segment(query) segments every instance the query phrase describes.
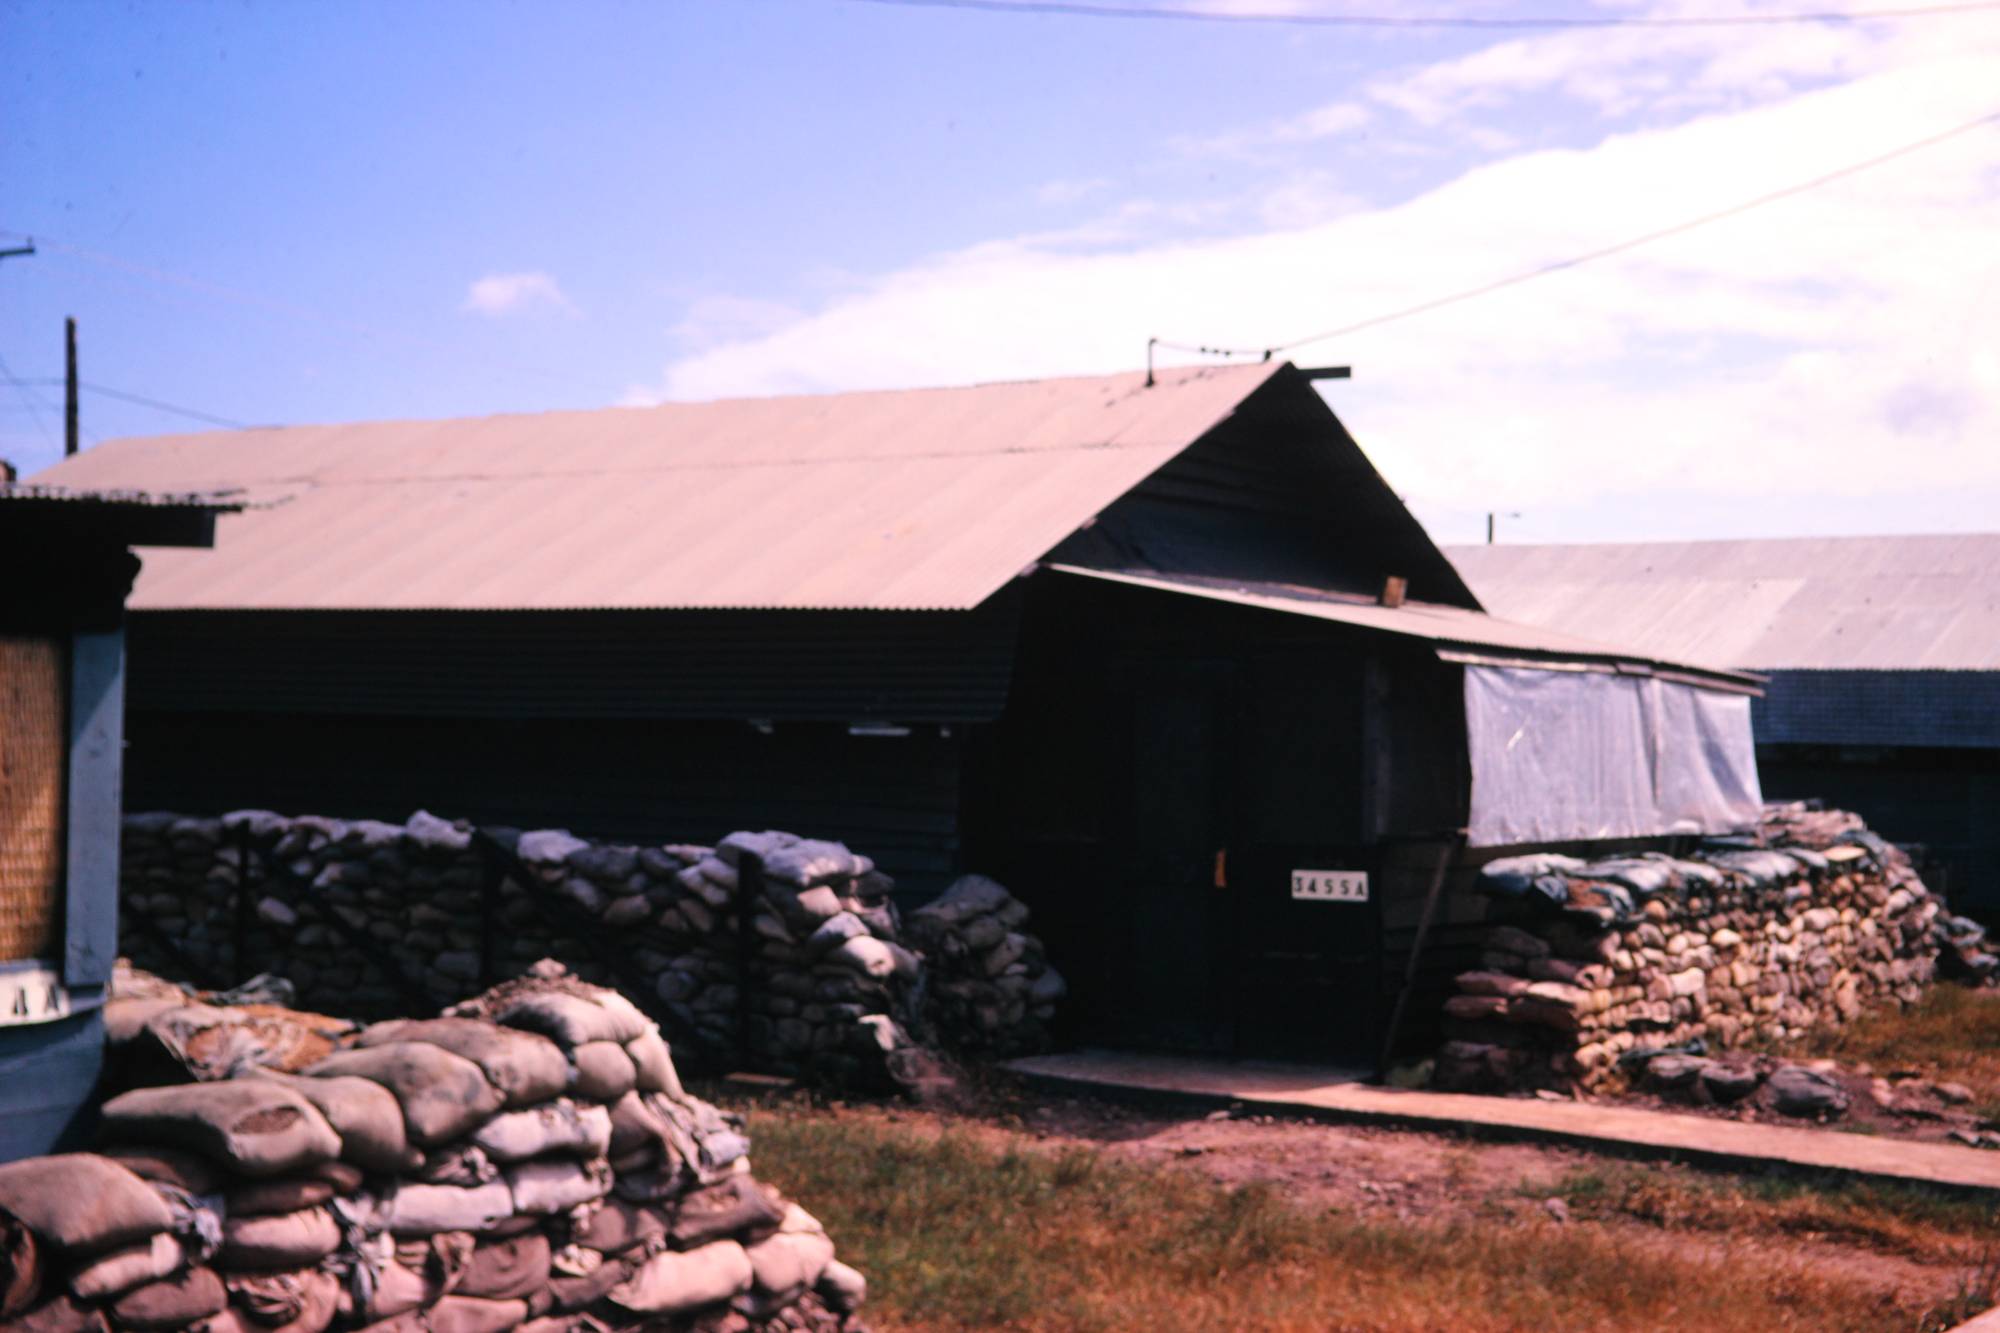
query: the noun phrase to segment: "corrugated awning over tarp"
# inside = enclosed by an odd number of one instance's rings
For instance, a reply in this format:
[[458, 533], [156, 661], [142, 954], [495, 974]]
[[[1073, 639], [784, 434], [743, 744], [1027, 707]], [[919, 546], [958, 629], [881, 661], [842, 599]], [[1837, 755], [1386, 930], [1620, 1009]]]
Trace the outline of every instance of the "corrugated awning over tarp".
[[1762, 803], [1751, 732], [1750, 696], [1652, 676], [1540, 667], [1466, 664], [1464, 693], [1471, 782], [1468, 842], [1483, 847], [1729, 831], [1753, 824]]

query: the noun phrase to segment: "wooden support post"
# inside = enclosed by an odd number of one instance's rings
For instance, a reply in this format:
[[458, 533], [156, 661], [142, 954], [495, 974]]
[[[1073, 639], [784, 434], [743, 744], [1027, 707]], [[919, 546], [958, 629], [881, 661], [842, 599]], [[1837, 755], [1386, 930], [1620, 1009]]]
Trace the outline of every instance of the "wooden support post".
[[1397, 994], [1385, 1033], [1379, 1065], [1384, 1073], [1388, 1069], [1415, 980], [1420, 960], [1434, 917], [1437, 904], [1451, 863], [1464, 837], [1460, 833], [1441, 842], [1438, 858], [1428, 888], [1415, 937], [1407, 960], [1402, 984]]
[[76, 321], [73, 317], [65, 319], [65, 456], [75, 455], [79, 449], [79, 387], [76, 336]]
[[752, 974], [756, 943], [753, 923], [755, 911], [763, 890], [763, 868], [761, 855], [745, 851], [739, 858], [735, 905], [737, 920], [736, 925], [737, 1001], [736, 1026], [738, 1071], [747, 1072], [753, 1068], [751, 1024], [753, 1009], [753, 989]]

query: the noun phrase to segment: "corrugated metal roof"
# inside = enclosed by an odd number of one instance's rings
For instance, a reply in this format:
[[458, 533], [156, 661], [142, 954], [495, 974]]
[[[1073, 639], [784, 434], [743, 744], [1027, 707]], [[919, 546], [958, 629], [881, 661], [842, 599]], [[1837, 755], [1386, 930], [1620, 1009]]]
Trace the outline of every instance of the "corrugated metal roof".
[[1215, 580], [1182, 575], [1051, 565], [1058, 572], [1325, 620], [1504, 657], [1643, 666], [1716, 679], [1738, 689], [1756, 685], [1756, 678], [1743, 673], [1693, 666], [1671, 656], [1657, 656], [1537, 626], [1514, 623], [1477, 610], [1409, 600], [1394, 608], [1350, 596], [1280, 585]]
[[2000, 670], [2000, 534], [1577, 545], [1495, 545], [1446, 549], [1486, 607], [1510, 619], [1608, 638], [1648, 652], [1754, 669]]
[[1163, 371], [1150, 389], [1139, 374], [981, 385], [977, 387], [710, 402], [452, 420], [277, 428], [110, 441], [55, 465], [37, 479], [66, 486], [242, 491], [250, 507], [221, 523], [213, 554], [150, 556], [129, 604], [135, 609], [474, 610], [624, 608], [971, 609], [1113, 500], [1202, 436], [1282, 367], [1276, 364]]

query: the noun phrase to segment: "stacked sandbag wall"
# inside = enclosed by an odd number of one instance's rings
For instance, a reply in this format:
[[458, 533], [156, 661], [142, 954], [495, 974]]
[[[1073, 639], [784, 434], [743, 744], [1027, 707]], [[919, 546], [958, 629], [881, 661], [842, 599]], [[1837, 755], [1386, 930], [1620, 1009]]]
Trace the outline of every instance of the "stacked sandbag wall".
[[1497, 905], [1479, 968], [1460, 975], [1445, 1008], [1446, 1043], [1436, 1060], [1435, 1083], [1446, 1088], [1617, 1090], [1653, 1052], [1738, 1048], [1786, 1040], [1816, 1027], [1850, 1021], [1872, 1006], [1914, 1004], [1932, 980], [1953, 922], [1911, 868], [1907, 855], [1869, 832], [1857, 817], [1795, 805], [1770, 807], [1755, 834], [1706, 840], [1684, 857], [1657, 853], [1592, 861], [1552, 854], [1509, 857], [1486, 865], [1480, 885]]
[[[221, 987], [265, 971], [290, 978], [304, 1006], [369, 1015], [431, 1011], [549, 955], [593, 982], [620, 985], [661, 1019], [684, 1056], [706, 1065], [750, 1066], [832, 1085], [895, 1082], [920, 1041], [955, 1051], [1036, 1049], [1063, 984], [1025, 925], [1026, 909], [990, 881], [978, 880], [982, 911], [946, 924], [926, 915], [922, 946], [906, 938], [888, 877], [844, 845], [773, 832], [731, 834], [716, 846], [635, 846], [584, 840], [561, 830], [485, 830], [418, 812], [405, 824], [242, 811], [218, 819], [141, 813], [124, 824], [122, 948], [140, 967], [179, 979]], [[741, 912], [738, 872], [747, 855], [761, 864], [761, 881]], [[946, 987], [928, 985], [922, 948], [944, 960]], [[966, 957], [985, 969], [977, 980], [955, 975]], [[997, 943], [987, 941], [997, 912], [1008, 922]]]
[[295, 1073], [249, 1064], [222, 1080], [131, 1089], [104, 1104], [97, 1151], [0, 1165], [0, 1327], [30, 1333], [94, 1330], [309, 1333], [360, 1328], [386, 1333], [594, 1333], [622, 1329], [842, 1329], [866, 1292], [811, 1215], [752, 1178], [740, 1123], [683, 1090], [657, 1028], [624, 998], [543, 965], [437, 1019], [387, 1022], [346, 1035], [338, 1048]]

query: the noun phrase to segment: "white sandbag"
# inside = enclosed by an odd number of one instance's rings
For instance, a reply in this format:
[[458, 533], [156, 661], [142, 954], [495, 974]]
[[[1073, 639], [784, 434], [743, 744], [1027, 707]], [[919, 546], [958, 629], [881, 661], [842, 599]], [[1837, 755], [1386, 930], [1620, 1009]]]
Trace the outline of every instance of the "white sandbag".
[[483, 1232], [514, 1214], [513, 1196], [505, 1180], [469, 1187], [399, 1182], [381, 1200], [377, 1219], [383, 1228], [399, 1236], [425, 1236], [443, 1232]]
[[277, 1081], [263, 1078], [241, 1078], [221, 1082], [135, 1089], [112, 1099], [103, 1106], [100, 1135], [108, 1141], [164, 1144], [196, 1152], [254, 1179], [297, 1172], [339, 1157], [343, 1142], [312, 1102]]
[[722, 1240], [685, 1252], [665, 1251], [647, 1260], [632, 1276], [609, 1291], [608, 1299], [622, 1308], [641, 1314], [682, 1314], [731, 1299], [750, 1290], [753, 1279], [752, 1266], [742, 1246], [732, 1240]]
[[402, 1109], [407, 1137], [417, 1146], [428, 1147], [460, 1137], [501, 1109], [504, 1099], [477, 1064], [434, 1045], [421, 1042], [391, 1042], [380, 1046], [336, 1052], [304, 1071], [309, 1077], [356, 1076], [378, 1083], [393, 1093]]
[[99, 1301], [115, 1297], [142, 1284], [169, 1276], [180, 1269], [186, 1260], [185, 1249], [173, 1235], [161, 1233], [146, 1241], [112, 1250], [73, 1272], [69, 1280], [70, 1291], [81, 1300]]
[[603, 1158], [609, 1149], [612, 1136], [612, 1113], [604, 1106], [583, 1106], [564, 1098], [532, 1109], [507, 1112], [497, 1115], [474, 1132], [471, 1140], [495, 1162], [509, 1163], [549, 1154]]
[[777, 1234], [748, 1246], [745, 1252], [752, 1265], [754, 1289], [777, 1304], [789, 1304], [818, 1282], [834, 1255], [834, 1244], [821, 1233], [782, 1230]]
[[545, 1216], [567, 1211], [575, 1206], [605, 1197], [611, 1191], [613, 1180], [608, 1164], [601, 1160], [546, 1159], [519, 1163], [506, 1169], [505, 1180], [512, 1193], [512, 1212], [527, 1216]]

